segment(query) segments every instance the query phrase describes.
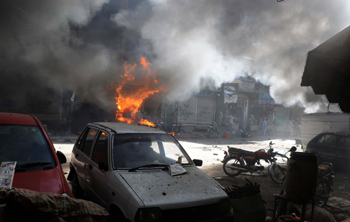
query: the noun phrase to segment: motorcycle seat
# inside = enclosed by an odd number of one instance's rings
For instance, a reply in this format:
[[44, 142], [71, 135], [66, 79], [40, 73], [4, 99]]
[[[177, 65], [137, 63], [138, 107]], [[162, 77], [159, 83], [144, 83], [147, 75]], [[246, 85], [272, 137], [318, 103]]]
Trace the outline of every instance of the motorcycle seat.
[[318, 170], [320, 174], [324, 175], [332, 172], [333, 171], [332, 169], [332, 165], [328, 163], [322, 163], [318, 165]]
[[239, 148], [229, 147], [228, 146], [229, 153], [239, 153], [246, 156], [253, 155], [254, 152], [244, 150]]

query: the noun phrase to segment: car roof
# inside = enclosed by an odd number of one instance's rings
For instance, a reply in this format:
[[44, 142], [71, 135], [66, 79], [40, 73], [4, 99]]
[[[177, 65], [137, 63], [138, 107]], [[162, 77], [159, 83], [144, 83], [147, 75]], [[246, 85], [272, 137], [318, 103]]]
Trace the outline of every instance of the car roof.
[[350, 134], [347, 132], [323, 132], [317, 135], [328, 135], [343, 136], [350, 136]]
[[28, 125], [38, 125], [36, 121], [32, 115], [27, 114], [9, 113], [4, 113], [0, 112], [0, 124], [9, 124]]
[[129, 124], [125, 123], [113, 122], [93, 122], [95, 123], [91, 123], [91, 125], [95, 125], [101, 127], [108, 128], [114, 131], [119, 134], [130, 133], [151, 133], [159, 134], [163, 134], [167, 133], [163, 131], [155, 128], [144, 125]]

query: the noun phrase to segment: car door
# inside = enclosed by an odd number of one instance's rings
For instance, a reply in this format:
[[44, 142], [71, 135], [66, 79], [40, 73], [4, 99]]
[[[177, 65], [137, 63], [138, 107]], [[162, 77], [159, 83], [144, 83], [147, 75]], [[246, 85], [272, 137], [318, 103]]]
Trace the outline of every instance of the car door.
[[110, 140], [109, 142], [110, 137], [107, 131], [99, 131], [96, 139], [93, 145], [91, 157], [86, 164], [86, 171], [85, 179], [86, 177], [87, 188], [86, 192], [89, 198], [103, 206], [107, 207], [105, 200], [107, 199], [106, 194], [111, 192], [107, 192], [108, 188], [106, 185], [107, 183], [108, 172], [109, 160], [109, 155], [108, 153]]
[[78, 140], [76, 145], [76, 149], [73, 150], [74, 160], [74, 164], [78, 179], [80, 185], [83, 190], [86, 190], [87, 185], [86, 180], [87, 163], [89, 162], [91, 154], [93, 144], [97, 134], [98, 130], [98, 129], [91, 127], [87, 127], [84, 131], [82, 136]]
[[349, 166], [350, 154], [350, 137], [346, 136], [340, 136], [339, 138], [336, 155], [336, 160], [339, 165]]
[[333, 162], [335, 161], [336, 152], [337, 148], [337, 136], [333, 134], [325, 134], [317, 140], [317, 153], [318, 153], [320, 157], [320, 161], [324, 161]]

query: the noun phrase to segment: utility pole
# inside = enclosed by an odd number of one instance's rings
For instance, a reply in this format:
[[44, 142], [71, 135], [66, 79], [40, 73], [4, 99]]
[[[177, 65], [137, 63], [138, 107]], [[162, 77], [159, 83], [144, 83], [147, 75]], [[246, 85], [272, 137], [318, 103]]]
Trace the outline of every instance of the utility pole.
[[[126, 39], [125, 33], [124, 31], [122, 38], [121, 50], [122, 60], [127, 60], [126, 55], [126, 51], [125, 47], [126, 43], [125, 45]], [[128, 8], [128, 0], [121, 0], [120, 5], [120, 10], [127, 10]]]

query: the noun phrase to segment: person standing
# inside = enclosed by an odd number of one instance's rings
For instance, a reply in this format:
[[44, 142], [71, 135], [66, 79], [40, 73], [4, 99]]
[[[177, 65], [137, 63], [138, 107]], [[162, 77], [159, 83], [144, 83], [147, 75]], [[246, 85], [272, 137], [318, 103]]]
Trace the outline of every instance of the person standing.
[[264, 119], [262, 123], [262, 130], [264, 135], [266, 135], [267, 123], [267, 118], [264, 118]]

